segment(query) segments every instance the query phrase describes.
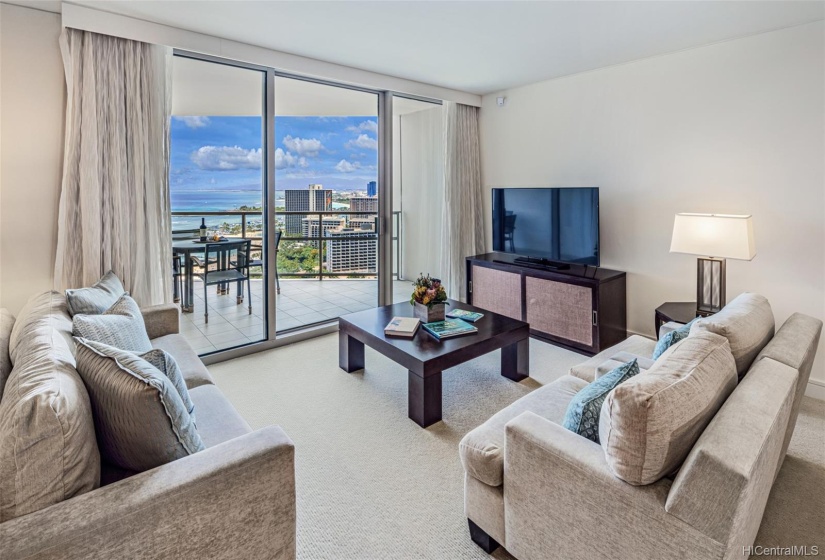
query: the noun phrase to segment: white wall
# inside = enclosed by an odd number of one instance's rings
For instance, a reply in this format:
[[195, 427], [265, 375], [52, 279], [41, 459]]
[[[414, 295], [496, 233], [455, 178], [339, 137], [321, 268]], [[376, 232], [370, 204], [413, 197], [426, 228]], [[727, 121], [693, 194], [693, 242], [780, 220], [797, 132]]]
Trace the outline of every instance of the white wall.
[[402, 213], [402, 246], [401, 277], [412, 281], [421, 273], [438, 276], [441, 265], [441, 231], [444, 189], [443, 174], [443, 140], [442, 105], [437, 105], [432, 108], [402, 115], [394, 122], [398, 130], [399, 157], [394, 160], [393, 169], [401, 183], [393, 203]]
[[[491, 248], [489, 188], [503, 186], [600, 186], [602, 266], [628, 271], [628, 326], [630, 331], [653, 335], [654, 309], [664, 301], [695, 301], [696, 259], [688, 255], [668, 253], [675, 212], [751, 213], [754, 217], [757, 256], [750, 262], [728, 260], [728, 300], [745, 290], [762, 293], [770, 300], [779, 324], [797, 310], [822, 319], [825, 314], [825, 168], [825, 107], [823, 22], [809, 24], [513, 89], [483, 97], [481, 113], [482, 152], [488, 244]], [[821, 344], [808, 392], [825, 395], [825, 345]], [[505, 107], [496, 107], [496, 96], [507, 96]]]
[[53, 272], [56, 243], [56, 222], [62, 170], [65, 92], [65, 82], [58, 41], [61, 28], [61, 15], [0, 3], [0, 305], [16, 314], [31, 294], [52, 288]]

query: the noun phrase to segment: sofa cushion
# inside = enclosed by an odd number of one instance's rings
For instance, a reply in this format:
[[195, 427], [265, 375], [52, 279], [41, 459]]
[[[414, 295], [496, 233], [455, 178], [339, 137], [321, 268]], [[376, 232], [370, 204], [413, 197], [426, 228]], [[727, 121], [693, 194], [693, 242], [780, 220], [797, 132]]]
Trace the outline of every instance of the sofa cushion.
[[12, 364], [9, 352], [9, 343], [15, 319], [14, 317], [6, 308], [0, 309], [0, 399], [2, 399], [5, 384], [12, 370]]
[[124, 294], [109, 308], [104, 313], [95, 315], [79, 314], [74, 315], [73, 322], [73, 334], [77, 337], [102, 343], [123, 350], [141, 353], [150, 351], [153, 347], [148, 337], [142, 315], [136, 302], [128, 295]]
[[466, 472], [480, 481], [492, 486], [502, 485], [503, 480], [505, 424], [527, 410], [544, 418], [561, 425], [570, 400], [588, 383], [576, 377], [566, 375], [519, 399], [494, 415], [483, 424], [466, 434], [459, 444], [459, 452], [462, 463]]
[[134, 353], [82, 338], [76, 338], [77, 369], [86, 384], [90, 397], [100, 453], [105, 461], [115, 466], [134, 471], [145, 471], [204, 449], [202, 441], [184, 404], [172, 382], [160, 371]]
[[151, 340], [152, 346], [166, 351], [174, 358], [180, 369], [187, 386], [190, 390], [196, 387], [208, 384], [214, 384], [213, 380], [205, 366], [191, 346], [183, 336], [179, 334], [172, 334], [156, 338]]
[[617, 477], [633, 485], [650, 484], [678, 469], [698, 438], [736, 385], [736, 368], [727, 338], [709, 332], [695, 333], [668, 349], [651, 369], [617, 386], [607, 397], [601, 410], [599, 431], [601, 444], [609, 467]]
[[99, 314], [105, 312], [126, 292], [120, 280], [113, 272], [109, 271], [97, 282], [91, 287], [75, 289], [66, 289], [66, 295], [67, 305], [70, 315], [83, 314]]
[[216, 385], [203, 385], [189, 391], [199, 415], [198, 431], [206, 448], [212, 447], [216, 445], [243, 435], [252, 431], [248, 424], [235, 409]]
[[680, 341], [688, 337], [692, 324], [698, 319], [694, 319], [689, 322], [671, 331], [660, 337], [655, 347], [651, 357], [655, 362], [666, 350]]
[[691, 334], [704, 331], [711, 332], [723, 336], [728, 339], [736, 364], [739, 380], [744, 376], [756, 357], [774, 335], [775, 329], [774, 317], [770, 304], [765, 297], [758, 294], [746, 292], [738, 296], [724, 307], [721, 311], [709, 317], [696, 321], [691, 328]]
[[0, 407], [0, 523], [50, 506], [98, 487], [100, 474], [100, 458], [96, 443], [91, 407], [86, 389], [76, 370], [70, 341], [71, 322], [63, 294], [55, 292], [46, 292], [33, 297], [20, 313], [12, 331], [10, 346], [14, 367], [8, 379]]
[[636, 359], [632, 360], [617, 367], [586, 386], [574, 396], [569, 404], [563, 420], [563, 426], [567, 429], [592, 441], [599, 444], [599, 421], [601, 409], [607, 394], [620, 384], [641, 372]]
[[626, 352], [640, 356], [650, 356], [656, 344], [656, 341], [646, 337], [638, 335], [632, 335], [623, 341], [595, 355], [570, 369], [569, 374], [580, 378], [589, 383], [595, 379], [597, 368], [603, 363], [611, 358], [619, 352]]

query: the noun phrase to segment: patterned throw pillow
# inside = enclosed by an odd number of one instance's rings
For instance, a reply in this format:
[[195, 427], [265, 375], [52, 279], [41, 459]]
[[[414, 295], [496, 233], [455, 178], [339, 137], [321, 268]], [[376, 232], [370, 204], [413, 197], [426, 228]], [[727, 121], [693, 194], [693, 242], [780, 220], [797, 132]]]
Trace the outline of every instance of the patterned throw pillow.
[[69, 312], [72, 316], [76, 314], [101, 314], [111, 307], [125, 292], [124, 288], [120, 280], [113, 272], [109, 271], [96, 283], [92, 286], [87, 288], [73, 289], [66, 290], [66, 299]]
[[640, 372], [637, 360], [633, 360], [614, 369], [586, 386], [574, 396], [568, 407], [563, 420], [563, 427], [599, 444], [599, 424], [601, 409], [607, 395], [617, 386]]
[[147, 333], [143, 317], [137, 304], [129, 295], [123, 293], [114, 305], [101, 314], [97, 315], [78, 314], [73, 317], [73, 335], [112, 346], [119, 349], [140, 353], [148, 352], [153, 349]]
[[167, 376], [147, 361], [133, 353], [95, 342], [75, 337], [77, 369], [88, 391], [100, 454], [105, 462], [128, 470], [142, 472], [203, 450], [204, 445], [177, 389]]
[[686, 324], [668, 333], [659, 339], [652, 355], [652, 360], [657, 360], [666, 350], [680, 341], [688, 337], [692, 324], [699, 318], [697, 317]]

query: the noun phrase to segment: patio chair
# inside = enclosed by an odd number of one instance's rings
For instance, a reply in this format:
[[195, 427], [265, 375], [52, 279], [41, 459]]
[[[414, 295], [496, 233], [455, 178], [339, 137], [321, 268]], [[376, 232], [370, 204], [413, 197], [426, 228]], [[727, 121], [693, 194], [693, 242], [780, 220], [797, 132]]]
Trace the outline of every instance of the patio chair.
[[211, 261], [214, 254], [215, 268], [205, 267], [193, 275], [202, 279], [204, 286], [204, 311], [205, 323], [208, 323], [208, 285], [225, 285], [235, 281], [237, 285], [237, 303], [241, 304], [244, 298], [243, 291], [243, 282], [246, 282], [248, 297], [248, 306], [249, 314], [252, 314], [251, 296], [251, 287], [249, 271], [249, 257], [251, 249], [251, 240], [236, 241], [218, 242], [205, 244], [204, 249], [205, 258], [207, 262]]
[[[280, 294], [280, 289], [279, 276], [277, 266], [277, 259], [282, 232], [280, 230], [276, 232], [274, 256], [275, 262], [275, 270], [276, 290], [277, 294]], [[260, 267], [263, 272], [263, 260], [259, 258], [255, 259], [250, 257], [248, 266], [251, 268], [256, 267]], [[251, 250], [262, 250], [261, 246], [252, 245]]]

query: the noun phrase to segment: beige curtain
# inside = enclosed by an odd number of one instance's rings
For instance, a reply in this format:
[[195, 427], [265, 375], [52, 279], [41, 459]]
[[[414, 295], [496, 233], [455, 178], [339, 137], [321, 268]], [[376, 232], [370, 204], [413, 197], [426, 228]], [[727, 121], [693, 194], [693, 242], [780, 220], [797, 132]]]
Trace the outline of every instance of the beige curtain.
[[60, 39], [67, 84], [64, 168], [58, 222], [58, 240], [55, 267], [55, 289], [89, 286], [111, 268], [122, 280], [125, 287], [142, 306], [171, 301], [171, 223], [168, 179], [169, 157], [169, 130], [171, 103], [171, 50], [164, 47], [72, 29], [64, 29]]
[[444, 201], [442, 227], [443, 250], [442, 255], [442, 279], [451, 298], [467, 302], [465, 257], [485, 252], [479, 131], [478, 108], [445, 101], [444, 154]]

